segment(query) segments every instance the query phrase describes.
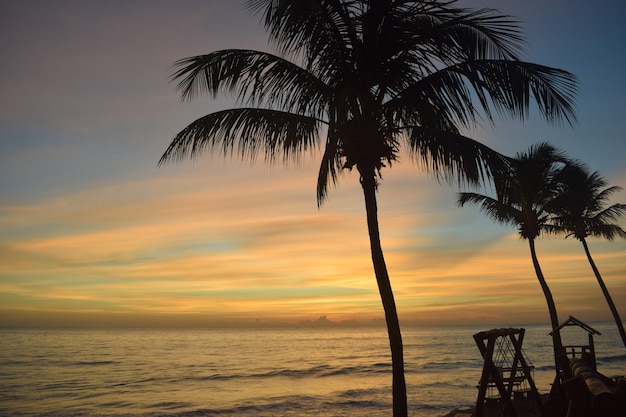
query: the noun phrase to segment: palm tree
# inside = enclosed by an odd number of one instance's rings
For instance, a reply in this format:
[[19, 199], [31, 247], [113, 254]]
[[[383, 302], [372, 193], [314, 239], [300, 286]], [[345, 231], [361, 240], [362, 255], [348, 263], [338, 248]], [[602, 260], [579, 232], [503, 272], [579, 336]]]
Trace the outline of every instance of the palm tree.
[[[552, 329], [556, 329], [560, 325], [555, 304], [551, 291], [545, 280], [536, 252], [535, 240], [546, 227], [549, 216], [547, 210], [556, 193], [556, 178], [563, 165], [567, 160], [564, 155], [547, 143], [541, 143], [531, 147], [526, 153], [519, 153], [510, 162], [510, 172], [494, 184], [497, 194], [496, 198], [476, 193], [459, 193], [458, 204], [462, 206], [468, 203], [478, 205], [482, 211], [498, 222], [517, 226], [520, 236], [528, 241], [533, 265], [547, 303]], [[555, 363], [562, 350], [562, 346], [559, 332], [552, 332]]]
[[403, 143], [413, 158], [438, 177], [472, 183], [487, 177], [502, 159], [487, 147], [462, 135], [459, 129], [473, 126], [480, 117], [492, 122], [496, 113], [526, 118], [532, 99], [548, 121], [573, 123], [575, 119], [572, 104], [576, 88], [576, 78], [569, 72], [521, 61], [519, 55], [523, 41], [516, 22], [492, 9], [471, 10], [457, 7], [456, 0], [428, 1], [389, 0], [248, 0], [249, 10], [261, 14], [277, 54], [248, 50], [223, 50], [179, 60], [174, 76], [184, 99], [191, 99], [198, 93], [232, 93], [239, 99], [240, 107], [216, 112], [196, 120], [176, 135], [159, 163], [193, 157], [204, 150], [214, 150], [226, 154], [236, 152], [243, 158], [251, 159], [264, 154], [267, 163], [300, 158], [314, 148], [323, 147], [317, 185], [318, 207], [327, 199], [329, 186], [335, 186], [341, 172], [354, 169], [358, 171], [364, 196], [373, 265], [388, 328], [392, 361], [394, 416], [405, 416], [407, 412], [402, 340], [395, 303], [379, 236], [376, 193], [382, 170], [396, 161]]
[[612, 223], [626, 212], [626, 204], [613, 204], [607, 207], [610, 197], [616, 192], [620, 191], [622, 187], [614, 186], [606, 188], [607, 183], [597, 171], [590, 173], [584, 164], [573, 162], [562, 169], [559, 175], [560, 191], [548, 209], [552, 212], [550, 232], [563, 233], [579, 240], [582, 244], [589, 262], [611, 311], [624, 345], [626, 348], [626, 333], [617, 309], [594, 261], [590, 253], [586, 239], [588, 236], [605, 238], [610, 241], [617, 237], [626, 238], [626, 232], [618, 224]]

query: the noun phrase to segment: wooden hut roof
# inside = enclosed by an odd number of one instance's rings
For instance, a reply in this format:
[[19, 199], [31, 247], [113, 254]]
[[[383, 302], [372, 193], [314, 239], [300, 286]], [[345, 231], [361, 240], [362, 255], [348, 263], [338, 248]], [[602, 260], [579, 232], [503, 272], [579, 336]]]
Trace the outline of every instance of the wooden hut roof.
[[570, 315], [568, 319], [562, 323], [555, 329], [549, 333], [550, 337], [556, 331], [558, 331], [567, 326], [575, 325], [580, 327], [589, 333], [594, 334], [601, 335], [601, 333], [590, 326]]

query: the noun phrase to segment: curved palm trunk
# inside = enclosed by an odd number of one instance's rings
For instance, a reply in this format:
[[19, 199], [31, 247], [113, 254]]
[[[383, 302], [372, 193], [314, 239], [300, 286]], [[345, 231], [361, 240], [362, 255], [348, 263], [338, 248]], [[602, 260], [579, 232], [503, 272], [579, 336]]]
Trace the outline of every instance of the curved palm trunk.
[[[552, 295], [543, 275], [536, 253], [534, 239], [528, 238], [533, 265], [538, 279], [544, 294], [548, 307], [552, 329], [556, 329], [559, 325], [559, 323], [556, 308]], [[559, 368], [557, 358], [562, 352], [562, 344], [560, 334], [559, 332], [552, 332], [553, 342], [553, 347], [555, 363], [555, 367], [558, 377], [558, 370]]]
[[406, 417], [408, 413], [407, 406], [406, 386], [404, 374], [403, 345], [396, 307], [388, 273], [383, 254], [380, 239], [377, 212], [376, 187], [376, 181], [372, 170], [371, 172], [361, 172], [361, 183], [365, 199], [367, 222], [370, 241], [372, 259], [376, 278], [385, 314], [392, 358], [392, 369], [393, 417]]
[[626, 333], [622, 322], [616, 307], [604, 282], [592, 258], [585, 239], [581, 239], [586, 255], [599, 284], [616, 323], [619, 332], [624, 345], [626, 348]]

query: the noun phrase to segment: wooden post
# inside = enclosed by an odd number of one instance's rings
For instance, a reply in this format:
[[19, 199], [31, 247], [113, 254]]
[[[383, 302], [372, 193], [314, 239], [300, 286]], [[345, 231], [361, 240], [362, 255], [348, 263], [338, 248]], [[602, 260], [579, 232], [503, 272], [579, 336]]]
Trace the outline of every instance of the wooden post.
[[535, 384], [531, 374], [530, 369], [523, 356], [521, 347], [522, 345], [525, 332], [525, 329], [521, 328], [520, 331], [520, 337], [516, 340], [511, 334], [511, 340], [515, 348], [516, 362], [519, 361], [525, 378], [528, 382], [532, 393], [535, 398], [540, 411], [543, 416], [544, 412], [543, 403], [538, 393], [538, 391]]
[[482, 417], [482, 411], [486, 394], [487, 386], [489, 379], [489, 368], [487, 365], [487, 358], [491, 358], [492, 356], [495, 343], [495, 339], [489, 339], [486, 348], [483, 342], [479, 337], [480, 333], [473, 336], [475, 341], [485, 361], [481, 376], [478, 395], [474, 415], [474, 417]]

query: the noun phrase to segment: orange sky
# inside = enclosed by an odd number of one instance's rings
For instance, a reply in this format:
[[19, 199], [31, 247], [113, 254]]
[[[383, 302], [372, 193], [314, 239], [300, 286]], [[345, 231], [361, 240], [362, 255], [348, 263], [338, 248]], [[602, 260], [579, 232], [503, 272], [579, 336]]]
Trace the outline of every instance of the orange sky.
[[[203, 326], [307, 321], [326, 315], [330, 321], [357, 320], [365, 324], [383, 315], [372, 269], [361, 194], [355, 174], [344, 174], [321, 210], [316, 204], [317, 155], [300, 165], [267, 167], [207, 156], [186, 164], [155, 167], [172, 136], [198, 116], [223, 108], [227, 101], [202, 98], [193, 103], [181, 103], [168, 77], [175, 59], [223, 48], [266, 48], [266, 37], [259, 23], [234, 2], [187, 0], [184, 8], [168, 2], [98, 4], [71, 1], [62, 8], [49, 3], [14, 2], [6, 5], [1, 27], [3, 64], [0, 73], [0, 243], [0, 326], [28, 325], [37, 326]], [[456, 188], [431, 180], [405, 158], [386, 172], [379, 193], [382, 241], [402, 323], [442, 324], [548, 322], [547, 309], [531, 263], [527, 245], [512, 228], [495, 225], [474, 207], [456, 207]], [[584, 2], [543, 5], [533, 0], [535, 5], [514, 10], [529, 28], [529, 60], [570, 70], [580, 76], [579, 123], [575, 128], [551, 126], [535, 117], [528, 122], [504, 121], [468, 133], [509, 156], [537, 142], [549, 141], [603, 174], [611, 185], [626, 185], [624, 120], [626, 87], [622, 73], [624, 56], [614, 56], [624, 40], [624, 25], [608, 25], [615, 33], [601, 29], [580, 33], [580, 22], [601, 21], [586, 15], [622, 16], [604, 4], [589, 11]], [[537, 241], [538, 255], [563, 320], [571, 313], [585, 322], [612, 318], [578, 241], [552, 238]], [[589, 241], [591, 250], [622, 315], [626, 316], [626, 242]], [[626, 193], [618, 193], [614, 202], [626, 202]]]
[[[207, 157], [213, 167], [200, 164], [166, 166], [150, 181], [91, 189], [8, 210], [9, 230], [30, 229], [34, 231], [2, 245], [2, 324], [85, 324], [85, 316], [95, 323], [141, 325], [215, 325], [225, 323], [311, 320], [325, 314], [332, 321], [350, 320], [367, 321], [383, 316], [372, 270], [360, 192], [355, 175], [345, 175], [325, 206], [317, 210], [314, 196], [315, 166], [277, 168], [231, 166]], [[474, 208], [457, 208], [455, 188], [440, 184], [420, 174], [410, 163], [398, 164], [386, 175], [380, 190], [381, 233], [400, 314], [405, 322], [442, 323], [543, 321], [547, 317], [545, 303], [531, 265], [527, 243], [519, 239], [514, 230], [493, 224]], [[537, 241], [540, 260], [562, 316], [570, 314], [594, 320], [610, 317], [578, 241], [553, 238]], [[626, 299], [624, 242], [590, 241], [591, 248], [616, 301]]]

